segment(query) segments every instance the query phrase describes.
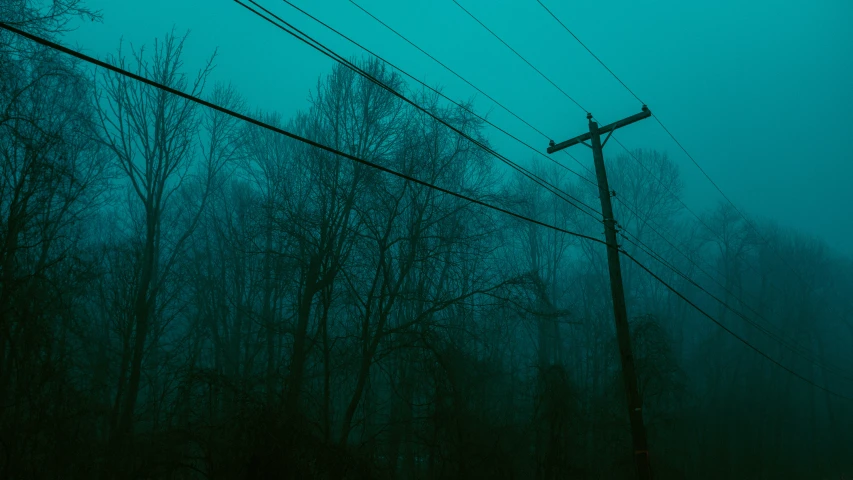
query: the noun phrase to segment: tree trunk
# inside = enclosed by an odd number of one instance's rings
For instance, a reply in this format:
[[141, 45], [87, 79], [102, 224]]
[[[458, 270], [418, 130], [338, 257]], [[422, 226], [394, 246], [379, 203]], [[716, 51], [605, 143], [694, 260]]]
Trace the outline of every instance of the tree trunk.
[[152, 283], [156, 272], [156, 233], [157, 211], [152, 211], [149, 206], [147, 225], [146, 238], [143, 256], [143, 264], [134, 305], [134, 314], [136, 322], [133, 350], [127, 392], [118, 425], [118, 439], [120, 443], [124, 443], [125, 437], [131, 434], [133, 429], [133, 418], [138, 395], [141, 376], [142, 364], [150, 321], [151, 309], [154, 303]]

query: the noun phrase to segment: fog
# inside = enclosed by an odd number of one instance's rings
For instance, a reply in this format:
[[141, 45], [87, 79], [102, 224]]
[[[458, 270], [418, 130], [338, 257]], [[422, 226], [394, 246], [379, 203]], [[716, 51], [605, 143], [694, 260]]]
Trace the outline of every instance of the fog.
[[[7, 478], [672, 478], [844, 478], [853, 474], [853, 213], [853, 156], [847, 142], [853, 124], [852, 3], [836, 1], [807, 4], [768, 2], [590, 2], [456, 0], [397, 2], [375, 0], [203, 2], [199, 1], [0, 0], [0, 131], [3, 165], [0, 192], [0, 476]], [[599, 128], [641, 112], [646, 105], [652, 115], [603, 135], [603, 163], [594, 164], [591, 137], [560, 152], [546, 153], [547, 146], [590, 132], [588, 113]], [[607, 212], [611, 201], [616, 225], [609, 248]], [[609, 186], [598, 189], [605, 167]], [[299, 28], [307, 43], [286, 31]]]

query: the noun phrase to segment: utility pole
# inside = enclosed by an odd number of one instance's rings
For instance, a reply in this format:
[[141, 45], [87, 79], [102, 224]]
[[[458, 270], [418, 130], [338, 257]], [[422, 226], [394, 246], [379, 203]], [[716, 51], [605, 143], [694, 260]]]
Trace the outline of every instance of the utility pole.
[[[551, 154], [579, 143], [587, 146], [592, 149], [603, 216], [612, 299], [618, 344], [620, 352], [624, 386], [626, 391], [628, 411], [633, 438], [634, 456], [639, 480], [651, 480], [652, 476], [648, 452], [648, 445], [642, 413], [642, 404], [639, 394], [630, 338], [617, 239], [616, 222], [613, 215], [611, 200], [611, 192], [608, 185], [602, 150], [613, 131], [651, 116], [651, 111], [644, 105], [641, 113], [634, 115], [600, 128], [589, 112], [587, 116], [589, 125], [589, 132], [558, 144], [551, 142], [547, 152]], [[603, 144], [599, 135], [607, 134]], [[585, 142], [591, 140], [591, 145]]]

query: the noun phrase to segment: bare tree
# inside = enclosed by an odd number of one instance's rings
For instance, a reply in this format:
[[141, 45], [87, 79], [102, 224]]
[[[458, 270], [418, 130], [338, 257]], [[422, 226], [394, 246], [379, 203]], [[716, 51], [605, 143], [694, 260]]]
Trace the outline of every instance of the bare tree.
[[[133, 227], [139, 243], [138, 260], [139, 272], [134, 289], [134, 298], [131, 306], [133, 339], [126, 364], [122, 363], [122, 371], [127, 371], [127, 378], [120, 378], [114, 406], [118, 412], [113, 438], [119, 443], [132, 429], [149, 334], [156, 325], [156, 313], [164, 307], [163, 292], [168, 278], [199, 220], [211, 191], [220, 179], [223, 167], [235, 153], [234, 120], [219, 113], [201, 114], [194, 103], [136, 82], [120, 75], [109, 72], [102, 75], [100, 83], [103, 93], [96, 97], [96, 104], [104, 109], [100, 117], [101, 141], [110, 149], [136, 201], [129, 206], [131, 212], [139, 212], [138, 223]], [[173, 33], [156, 42], [149, 59], [144, 48], [133, 51], [129, 61], [121, 49], [112, 62], [160, 83], [196, 95], [202, 95], [214, 58], [191, 80], [182, 71], [182, 53], [186, 37], [176, 37]], [[214, 92], [215, 100], [233, 107], [238, 100], [231, 90], [220, 89]], [[202, 133], [207, 140], [197, 147], [196, 138]], [[193, 191], [197, 192], [191, 198], [186, 195]]]
[[[309, 328], [315, 295], [332, 287], [350, 250], [355, 218], [353, 209], [362, 193], [376, 173], [342, 158], [312, 150], [300, 154], [309, 188], [307, 198], [295, 235], [301, 260], [297, 304], [296, 324], [293, 333], [293, 346], [285, 405], [286, 411], [297, 412], [303, 387], [306, 362], [313, 342], [309, 339]], [[305, 120], [304, 131], [310, 135], [356, 156], [374, 161], [384, 160], [393, 148], [403, 113], [402, 106], [391, 93], [346, 67], [338, 66], [319, 88], [312, 102], [312, 112]], [[392, 88], [400, 89], [401, 79], [384, 70], [384, 65], [376, 61], [367, 61], [362, 68]]]

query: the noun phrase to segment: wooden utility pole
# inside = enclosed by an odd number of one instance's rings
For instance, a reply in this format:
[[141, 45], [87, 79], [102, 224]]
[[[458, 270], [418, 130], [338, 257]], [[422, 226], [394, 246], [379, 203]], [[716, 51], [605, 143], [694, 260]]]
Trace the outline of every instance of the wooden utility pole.
[[[642, 413], [642, 402], [639, 394], [627, 316], [620, 261], [616, 224], [613, 214], [611, 200], [602, 151], [603, 146], [615, 130], [651, 116], [649, 109], [644, 105], [641, 113], [634, 115], [600, 128], [589, 113], [587, 117], [589, 122], [589, 132], [559, 144], [552, 143], [546, 151], [551, 154], [579, 143], [586, 145], [592, 149], [603, 216], [611, 290], [617, 337], [621, 360], [624, 386], [626, 391], [628, 411], [632, 433], [635, 459], [639, 480], [650, 480], [652, 476], [650, 465], [647, 440]], [[599, 135], [608, 133], [603, 144]], [[591, 145], [585, 142], [591, 140]]]

